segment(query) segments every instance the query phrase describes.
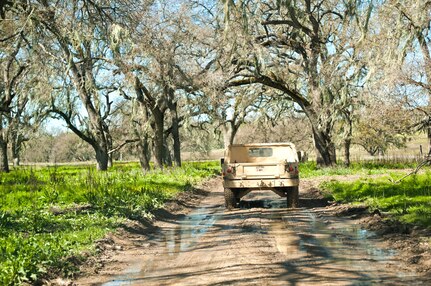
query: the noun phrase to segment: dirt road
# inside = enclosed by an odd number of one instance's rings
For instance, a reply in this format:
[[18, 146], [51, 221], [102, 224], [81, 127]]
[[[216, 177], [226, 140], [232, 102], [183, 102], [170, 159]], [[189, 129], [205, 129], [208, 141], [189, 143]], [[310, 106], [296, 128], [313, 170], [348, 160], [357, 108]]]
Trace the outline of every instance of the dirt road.
[[93, 275], [85, 276], [74, 282], [78, 285], [277, 285], [364, 285], [372, 284], [403, 285], [429, 285], [430, 281], [408, 269], [406, 265], [393, 250], [387, 249], [385, 243], [370, 232], [361, 228], [352, 219], [332, 216], [321, 200], [309, 196], [312, 190], [305, 187], [301, 197], [302, 208], [291, 210], [285, 208], [285, 200], [270, 192], [258, 192], [249, 194], [241, 209], [233, 211], [225, 211], [221, 181], [214, 181], [208, 194], [193, 211], [179, 219], [175, 216], [168, 217], [163, 221], [159, 221], [151, 235], [135, 237], [133, 244], [117, 252], [108, 265]]

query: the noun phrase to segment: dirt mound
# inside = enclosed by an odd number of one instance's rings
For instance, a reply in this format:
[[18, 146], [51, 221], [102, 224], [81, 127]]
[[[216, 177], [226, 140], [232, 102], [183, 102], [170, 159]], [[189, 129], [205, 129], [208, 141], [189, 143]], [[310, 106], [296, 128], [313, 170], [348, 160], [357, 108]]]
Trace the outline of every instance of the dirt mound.
[[341, 205], [333, 205], [333, 211], [334, 215], [339, 216], [348, 216], [352, 218], [358, 218], [364, 216], [368, 216], [369, 214], [368, 210], [368, 206], [362, 205], [357, 205], [343, 204]]
[[309, 179], [304, 179], [306, 180], [301, 181], [300, 188], [300, 194], [299, 203], [300, 207], [311, 208], [328, 206], [330, 204], [328, 200], [317, 186], [319, 184], [318, 183], [314, 181]]
[[388, 238], [392, 248], [396, 249], [403, 257], [406, 262], [416, 268], [416, 271], [420, 273], [425, 273], [431, 278], [431, 248], [429, 236], [423, 237], [424, 236], [402, 235], [393, 235]]
[[396, 250], [406, 263], [411, 265], [417, 272], [426, 274], [431, 277], [431, 230], [409, 224], [403, 223], [388, 216], [382, 216], [375, 214], [364, 218], [360, 222], [363, 227], [376, 232], [380, 236], [387, 240], [390, 247]]

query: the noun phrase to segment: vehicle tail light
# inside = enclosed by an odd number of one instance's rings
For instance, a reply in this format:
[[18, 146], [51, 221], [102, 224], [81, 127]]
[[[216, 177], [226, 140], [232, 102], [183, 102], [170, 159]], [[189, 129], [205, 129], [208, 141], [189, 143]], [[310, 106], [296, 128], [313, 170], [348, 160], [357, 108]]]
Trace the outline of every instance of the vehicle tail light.
[[299, 173], [298, 166], [293, 164], [287, 164], [285, 167], [286, 172], [293, 173], [293, 174], [297, 174]]

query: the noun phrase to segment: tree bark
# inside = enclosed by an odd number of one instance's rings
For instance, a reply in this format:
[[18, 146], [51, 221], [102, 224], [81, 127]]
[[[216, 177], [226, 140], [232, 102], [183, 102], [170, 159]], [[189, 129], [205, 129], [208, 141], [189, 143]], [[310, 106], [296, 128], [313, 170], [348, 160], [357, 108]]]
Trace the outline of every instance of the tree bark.
[[349, 167], [351, 162], [350, 161], [350, 151], [352, 139], [353, 127], [352, 111], [351, 111], [347, 109], [343, 112], [347, 126], [347, 134], [344, 139], [344, 166]]
[[144, 119], [148, 120], [149, 115], [145, 113], [147, 109], [151, 113], [153, 121], [151, 123], [151, 127], [154, 131], [153, 145], [155, 161], [155, 168], [163, 169], [164, 142], [164, 123], [166, 107], [163, 100], [156, 100], [150, 92], [141, 82], [136, 75], [134, 78], [134, 88], [137, 96], [137, 100], [144, 112]]
[[[95, 151], [96, 154], [97, 170], [102, 171], [107, 171], [109, 164], [109, 145], [103, 124], [102, 119], [98, 116], [89, 112], [90, 127], [90, 131], [93, 135], [93, 138], [87, 138], [90, 140], [88, 141]], [[80, 133], [82, 132], [77, 132]]]
[[174, 160], [175, 166], [180, 167], [181, 167], [181, 145], [179, 129], [179, 119], [177, 109], [177, 103], [174, 103], [169, 105], [170, 113], [171, 111], [172, 121], [172, 130], [171, 134], [173, 139], [173, 146]]
[[169, 166], [167, 167], [172, 167], [173, 165], [173, 163], [171, 153], [167, 142], [167, 138], [164, 138], [163, 158], [164, 165]]
[[316, 111], [317, 106], [309, 105], [304, 108], [305, 113], [309, 120], [312, 128], [313, 138], [316, 154], [316, 161], [319, 166], [332, 166], [336, 164], [336, 152], [335, 145], [332, 141], [331, 130], [332, 132], [332, 126], [331, 122], [327, 119], [324, 121], [319, 119], [319, 111]]
[[108, 169], [109, 161], [109, 156], [107, 148], [102, 148], [93, 146], [93, 147], [95, 150], [96, 154], [97, 170], [101, 171], [105, 171]]
[[239, 128], [234, 124], [230, 123], [232, 122], [227, 122], [222, 126], [224, 143], [224, 147], [226, 148], [229, 146], [234, 144], [235, 137], [237, 133]]
[[18, 167], [20, 164], [20, 151], [22, 142], [18, 142], [20, 141], [18, 137], [17, 139], [16, 133], [15, 135], [14, 132], [11, 132], [11, 137], [15, 137], [16, 138], [11, 138], [11, 148], [13, 161], [13, 165], [14, 167]]
[[7, 142], [8, 141], [4, 140], [4, 137], [2, 133], [0, 136], [0, 172], [7, 173], [10, 171], [8, 163], [7, 150]]
[[107, 145], [108, 155], [108, 168], [111, 168], [113, 165], [114, 155], [113, 151], [112, 153], [108, 153], [110, 152], [108, 151], [113, 149], [113, 140], [111, 135], [107, 126], [105, 124], [105, 129], [104, 127], [106, 140]]
[[230, 133], [229, 131], [229, 127], [228, 127], [224, 125], [223, 126], [222, 128], [223, 132], [223, 136], [224, 146], [225, 150], [227, 148], [232, 144], [231, 139]]
[[3, 126], [3, 116], [4, 115], [0, 114], [0, 172], [7, 173], [11, 170], [9, 170], [7, 151], [7, 136], [5, 136], [5, 130]]
[[113, 165], [113, 154], [109, 154], [108, 157], [108, 168], [111, 168]]
[[150, 148], [147, 136], [144, 136], [139, 142], [137, 146], [138, 150], [138, 155], [140, 163], [140, 165], [144, 172], [149, 170], [151, 169], [150, 162], [150, 154], [151, 156]]
[[[140, 124], [135, 125], [135, 133], [140, 139], [138, 143], [138, 155], [141, 167], [144, 172], [145, 172], [151, 169], [150, 160], [151, 162], [151, 151], [150, 147], [149, 136], [146, 129]], [[147, 124], [149, 120], [149, 113], [147, 107], [143, 101], [138, 101], [138, 105], [142, 110], [142, 119], [144, 124]]]
[[163, 165], [164, 143], [164, 115], [159, 109], [155, 108], [154, 107], [151, 111], [153, 115], [154, 119], [154, 132], [155, 130], [154, 139], [154, 151], [156, 167], [162, 169], [163, 169]]
[[[428, 115], [427, 114], [428, 118], [427, 134], [428, 144], [428, 154], [431, 154], [431, 115]], [[429, 98], [429, 106], [428, 106], [431, 111], [431, 95]]]
[[347, 167], [351, 166], [350, 165], [350, 154], [351, 140], [352, 139], [348, 138], [344, 140], [344, 165]]
[[331, 140], [331, 137], [323, 131], [318, 129], [312, 125], [313, 136], [316, 153], [316, 161], [319, 166], [332, 166], [336, 164], [336, 153], [335, 146]]

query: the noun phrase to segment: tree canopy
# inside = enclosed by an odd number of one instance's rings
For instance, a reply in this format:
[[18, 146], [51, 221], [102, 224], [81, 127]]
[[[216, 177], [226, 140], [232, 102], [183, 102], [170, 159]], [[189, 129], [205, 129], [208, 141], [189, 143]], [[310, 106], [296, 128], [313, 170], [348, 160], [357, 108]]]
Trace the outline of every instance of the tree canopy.
[[[293, 1], [265, 0], [236, 1], [186, 0], [172, 2], [164, 0], [116, 1], [93, 0], [67, 1], [33, 0], [1, 3], [0, 8], [0, 62], [1, 66], [0, 99], [0, 169], [8, 172], [8, 156], [18, 163], [20, 153], [34, 135], [45, 120], [56, 118], [93, 150], [98, 169], [106, 170], [123, 147], [135, 152], [145, 170], [150, 169], [152, 157], [157, 168], [172, 165], [181, 166], [181, 146], [197, 146], [184, 141], [195, 140], [187, 136], [197, 133], [214, 141], [196, 149], [233, 144], [240, 129], [267, 124], [269, 128], [296, 125], [281, 137], [266, 136], [259, 132], [241, 137], [246, 141], [277, 140], [305, 142], [303, 138], [311, 138], [318, 163], [324, 165], [336, 164], [336, 151], [344, 149], [345, 163], [349, 163], [351, 144], [360, 145], [371, 154], [383, 153], [391, 146], [401, 146], [417, 127], [428, 132], [431, 139], [430, 95], [431, 59], [430, 41], [431, 5], [427, 2], [415, 0], [405, 1], [321, 1], [303, 0]], [[305, 136], [297, 136], [298, 127], [306, 129]]]

